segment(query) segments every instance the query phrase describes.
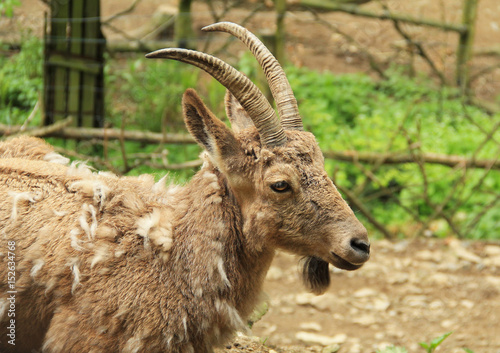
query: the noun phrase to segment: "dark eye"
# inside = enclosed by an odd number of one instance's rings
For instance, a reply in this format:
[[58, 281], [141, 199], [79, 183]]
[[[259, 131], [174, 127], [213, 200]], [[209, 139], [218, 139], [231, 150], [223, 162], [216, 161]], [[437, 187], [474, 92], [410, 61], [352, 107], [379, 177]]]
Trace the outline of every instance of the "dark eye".
[[275, 183], [270, 186], [273, 191], [278, 192], [285, 192], [290, 190], [290, 186], [287, 182], [283, 181], [280, 181]]

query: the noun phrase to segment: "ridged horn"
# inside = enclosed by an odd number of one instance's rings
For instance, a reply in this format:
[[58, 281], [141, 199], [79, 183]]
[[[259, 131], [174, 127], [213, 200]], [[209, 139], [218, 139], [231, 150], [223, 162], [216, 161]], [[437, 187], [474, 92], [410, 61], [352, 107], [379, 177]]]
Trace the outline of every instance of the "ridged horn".
[[252, 33], [240, 25], [230, 22], [220, 22], [202, 28], [203, 31], [221, 31], [226, 32], [236, 37], [240, 40], [248, 47], [263, 69], [267, 79], [272, 94], [275, 99], [282, 125], [284, 129], [299, 130], [304, 130], [301, 118], [299, 112], [297, 102], [294, 96], [293, 91], [284, 71], [278, 61], [260, 40]]
[[254, 123], [260, 135], [261, 143], [265, 146], [279, 146], [285, 144], [287, 139], [278, 117], [270, 104], [262, 93], [252, 81], [243, 74], [225, 62], [215, 57], [208, 54], [192, 50], [173, 48], [157, 50], [146, 55], [147, 58], [159, 58], [172, 59], [193, 65], [205, 71], [213, 77], [229, 90], [245, 109]]

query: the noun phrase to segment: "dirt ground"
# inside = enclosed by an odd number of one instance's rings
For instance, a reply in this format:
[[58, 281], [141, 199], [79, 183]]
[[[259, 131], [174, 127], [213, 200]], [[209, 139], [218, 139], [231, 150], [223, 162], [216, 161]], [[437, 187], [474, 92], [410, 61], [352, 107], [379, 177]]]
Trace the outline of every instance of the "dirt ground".
[[269, 271], [264, 290], [269, 296], [270, 309], [267, 314], [254, 325], [252, 332], [259, 339], [237, 338], [236, 345], [219, 352], [322, 352], [359, 353], [372, 352], [390, 345], [406, 347], [409, 352], [425, 352], [417, 343], [427, 342], [447, 332], [454, 332], [442, 344], [440, 352], [464, 352], [461, 347], [466, 347], [477, 353], [500, 353], [500, 243], [463, 242], [455, 239], [440, 240], [430, 239], [419, 239], [394, 242], [382, 240], [372, 242], [372, 259], [362, 268], [352, 273], [331, 268], [332, 285], [323, 296], [315, 296], [306, 292], [299, 279], [298, 260], [293, 256], [285, 254], [278, 255]]
[[[264, 287], [269, 297], [269, 312], [254, 326], [250, 336], [241, 336], [219, 352], [318, 352], [362, 353], [373, 352], [392, 344], [406, 347], [409, 352], [424, 352], [417, 342], [428, 341], [447, 332], [454, 331], [438, 351], [445, 352], [464, 352], [461, 347], [467, 347], [477, 353], [500, 353], [500, 243], [461, 242], [455, 239], [440, 240], [420, 239], [394, 242], [374, 241], [371, 260], [358, 271], [348, 272], [331, 269], [332, 285], [325, 295], [316, 297], [306, 292], [298, 277], [298, 258], [280, 253], [271, 267]], [[295, 11], [287, 15], [287, 56], [294, 64], [339, 72], [369, 72], [369, 64], [361, 50], [334, 31], [318, 22], [309, 11]], [[413, 58], [400, 35], [395, 32], [392, 23], [354, 17], [346, 14], [321, 14], [321, 18], [351, 36], [385, 66], [392, 62], [407, 63]], [[423, 43], [439, 69], [443, 69], [450, 81], [454, 74], [454, 53], [457, 41], [457, 35], [413, 26], [403, 26], [412, 36]], [[450, 22], [460, 22], [462, 0], [425, 0], [403, 1], [391, 0], [386, 3], [395, 12]], [[17, 38], [29, 28], [35, 36], [42, 34], [44, 5], [40, 0], [23, 0], [13, 20], [0, 19], [0, 38]], [[483, 52], [500, 44], [500, 2], [496, 0], [481, 0], [474, 52]], [[173, 1], [143, 0], [132, 13], [114, 24], [125, 32], [139, 27], [148, 22], [158, 7]], [[474, 80], [475, 93], [481, 98], [498, 101], [500, 93], [500, 69]], [[265, 10], [248, 22], [247, 27], [256, 32], [274, 28], [274, 13]], [[197, 29], [213, 22], [205, 4], [195, 2], [193, 27]], [[131, 0], [102, 0], [103, 17], [109, 16], [130, 7]], [[471, 70], [476, 73], [500, 61], [498, 57], [482, 55], [472, 61]], [[252, 6], [230, 11], [224, 19], [240, 23]], [[108, 40], [119, 39], [118, 33], [105, 29]], [[414, 58], [418, 69], [429, 70], [421, 59]], [[364, 9], [377, 10], [377, 4], [367, 4]]]

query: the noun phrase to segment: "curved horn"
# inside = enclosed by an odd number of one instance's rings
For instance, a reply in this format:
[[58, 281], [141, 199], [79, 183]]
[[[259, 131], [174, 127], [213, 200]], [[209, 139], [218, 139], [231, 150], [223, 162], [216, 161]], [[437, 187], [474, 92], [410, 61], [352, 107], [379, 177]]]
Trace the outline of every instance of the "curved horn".
[[202, 28], [203, 31], [221, 31], [229, 33], [241, 40], [250, 50], [257, 60], [264, 71], [273, 96], [276, 102], [282, 125], [285, 129], [304, 130], [297, 103], [293, 93], [292, 89], [284, 71], [275, 57], [255, 35], [240, 25], [230, 22], [220, 22]]
[[236, 98], [248, 113], [255, 125], [260, 135], [261, 142], [265, 146], [279, 146], [285, 144], [287, 139], [279, 120], [273, 108], [257, 87], [253, 84], [251, 80], [228, 64], [221, 60], [208, 54], [192, 50], [173, 48], [168, 48], [155, 51], [146, 55], [147, 58], [163, 58], [176, 60], [196, 66], [207, 72], [229, 90]]

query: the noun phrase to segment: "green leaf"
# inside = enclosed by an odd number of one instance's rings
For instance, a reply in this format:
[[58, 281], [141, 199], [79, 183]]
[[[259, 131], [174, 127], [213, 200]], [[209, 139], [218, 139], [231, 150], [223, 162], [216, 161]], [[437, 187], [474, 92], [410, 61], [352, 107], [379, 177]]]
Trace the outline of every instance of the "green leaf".
[[432, 353], [448, 336], [452, 334], [452, 332], [448, 332], [443, 335], [433, 339], [430, 343], [421, 342], [419, 343], [421, 347], [423, 347], [428, 353]]
[[431, 341], [431, 347], [434, 349], [438, 347], [448, 336], [449, 336], [454, 332], [448, 332], [441, 336], [436, 338]]

